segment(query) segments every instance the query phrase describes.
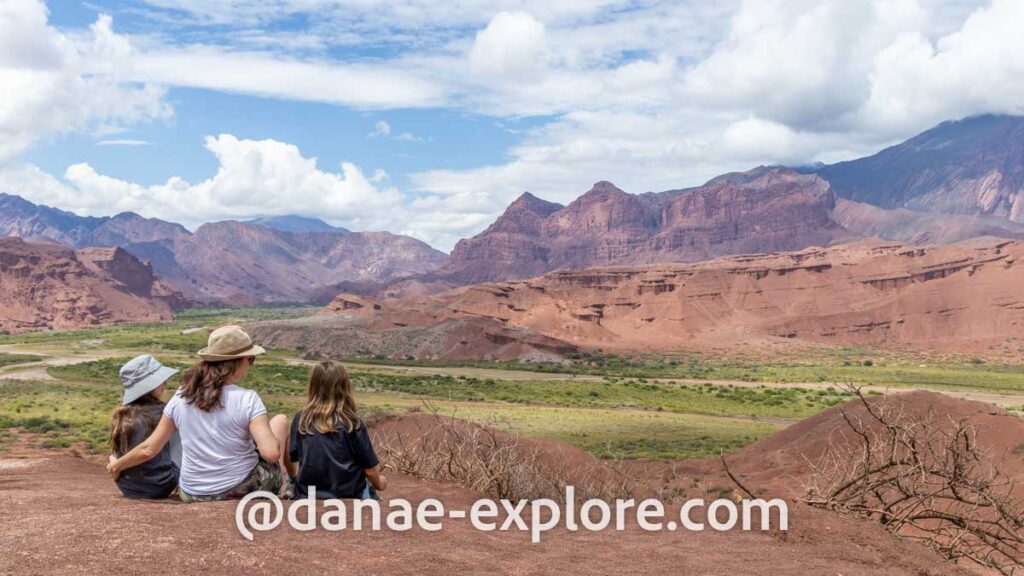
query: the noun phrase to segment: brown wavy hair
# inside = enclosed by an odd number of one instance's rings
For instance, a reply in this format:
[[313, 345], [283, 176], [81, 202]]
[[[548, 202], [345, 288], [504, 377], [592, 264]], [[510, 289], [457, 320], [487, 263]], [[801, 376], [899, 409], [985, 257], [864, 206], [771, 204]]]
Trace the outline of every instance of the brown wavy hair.
[[307, 402], [301, 413], [299, 424], [299, 432], [308, 435], [316, 433], [329, 433], [337, 431], [342, 425], [349, 433], [359, 428], [360, 422], [353, 394], [352, 382], [344, 366], [335, 361], [324, 361], [314, 366], [311, 370]]
[[227, 384], [227, 379], [233, 374], [240, 363], [248, 361], [248, 357], [222, 361], [200, 361], [184, 372], [182, 376], [181, 392], [184, 400], [188, 403], [203, 411], [208, 412], [221, 407], [221, 394], [223, 386]]
[[152, 433], [158, 422], [159, 414], [147, 407], [155, 405], [163, 406], [164, 402], [151, 393], [147, 393], [127, 405], [121, 405], [113, 412], [111, 420], [110, 443], [113, 452], [119, 457], [131, 450], [131, 443], [137, 423], [141, 422], [144, 427], [146, 436]]

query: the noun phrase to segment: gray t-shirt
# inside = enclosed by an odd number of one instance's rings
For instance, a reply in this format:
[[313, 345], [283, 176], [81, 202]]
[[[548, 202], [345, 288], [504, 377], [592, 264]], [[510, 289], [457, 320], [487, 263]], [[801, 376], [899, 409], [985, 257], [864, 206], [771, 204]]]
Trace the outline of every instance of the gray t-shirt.
[[257, 392], [234, 385], [226, 385], [221, 392], [221, 407], [205, 412], [186, 402], [178, 391], [164, 409], [164, 414], [173, 420], [180, 436], [182, 448], [182, 460], [179, 479], [180, 488], [190, 495], [201, 496], [215, 495], [226, 491], [245, 480], [259, 461], [259, 456], [249, 430], [250, 421], [267, 411]]

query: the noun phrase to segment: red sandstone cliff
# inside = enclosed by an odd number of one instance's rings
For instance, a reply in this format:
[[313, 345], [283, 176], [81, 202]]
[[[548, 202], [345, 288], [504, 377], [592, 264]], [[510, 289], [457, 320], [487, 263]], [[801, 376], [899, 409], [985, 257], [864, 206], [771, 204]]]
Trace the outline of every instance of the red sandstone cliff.
[[44, 328], [71, 328], [112, 323], [168, 321], [172, 319], [171, 305], [182, 297], [171, 287], [155, 278], [148, 267], [124, 251], [115, 249], [86, 251], [80, 256], [70, 249], [56, 244], [27, 242], [18, 238], [0, 238], [0, 331], [16, 332]]

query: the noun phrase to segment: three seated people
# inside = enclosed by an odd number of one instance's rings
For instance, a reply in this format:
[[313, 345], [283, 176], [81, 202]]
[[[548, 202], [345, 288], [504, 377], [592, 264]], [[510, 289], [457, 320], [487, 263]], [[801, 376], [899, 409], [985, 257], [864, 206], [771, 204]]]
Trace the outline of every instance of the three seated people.
[[124, 391], [123, 404], [113, 414], [111, 426], [112, 453], [107, 469], [125, 496], [135, 498], [166, 498], [176, 489], [183, 502], [200, 502], [240, 498], [253, 491], [267, 491], [283, 496], [305, 496], [313, 485], [320, 498], [371, 498], [388, 486], [365, 425], [358, 415], [351, 380], [342, 364], [331, 361], [317, 363], [311, 370], [306, 404], [290, 422], [283, 413], [270, 417], [258, 392], [240, 386], [259, 355], [265, 352], [240, 326], [221, 326], [210, 334], [207, 347], [198, 352], [200, 360], [181, 375], [181, 384], [167, 404], [162, 401], [166, 381], [177, 373], [148, 355], [132, 359], [119, 372]]

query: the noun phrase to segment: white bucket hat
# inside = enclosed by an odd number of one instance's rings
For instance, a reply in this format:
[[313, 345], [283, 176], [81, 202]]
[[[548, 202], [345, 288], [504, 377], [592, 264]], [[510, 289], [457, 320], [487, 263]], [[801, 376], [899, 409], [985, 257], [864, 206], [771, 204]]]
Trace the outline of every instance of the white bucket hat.
[[142, 355], [131, 360], [121, 367], [119, 374], [121, 383], [124, 388], [123, 404], [128, 404], [153, 391], [179, 371], [178, 370], [164, 366], [151, 355]]
[[207, 361], [223, 361], [255, 356], [264, 353], [265, 349], [253, 343], [251, 337], [238, 325], [229, 325], [218, 328], [211, 333], [208, 340], [208, 346], [197, 353], [200, 358]]

